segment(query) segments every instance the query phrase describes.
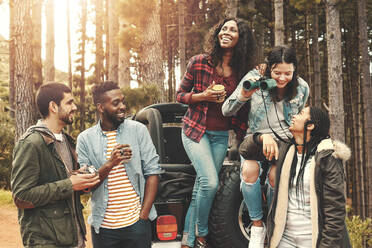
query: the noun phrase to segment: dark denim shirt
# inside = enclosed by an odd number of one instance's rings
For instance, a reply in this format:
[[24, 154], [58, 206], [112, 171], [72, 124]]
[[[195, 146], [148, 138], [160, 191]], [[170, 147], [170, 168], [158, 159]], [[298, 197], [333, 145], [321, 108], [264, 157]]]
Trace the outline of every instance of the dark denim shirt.
[[[126, 169], [127, 174], [136, 192], [140, 196], [141, 204], [144, 198], [146, 178], [148, 176], [162, 173], [162, 170], [158, 163], [159, 159], [152, 141], [146, 126], [138, 122], [130, 120], [126, 120], [117, 128], [117, 143], [122, 144], [129, 144], [132, 150], [132, 157], [129, 163], [123, 165]], [[97, 170], [107, 161], [106, 157], [107, 145], [107, 139], [101, 128], [100, 122], [94, 126], [82, 132], [77, 139], [77, 145], [78, 161], [80, 165], [93, 165]], [[103, 220], [108, 202], [108, 187], [106, 178], [103, 183], [93, 191], [91, 200], [92, 208], [92, 212], [88, 219], [88, 223], [92, 225], [97, 233]], [[150, 220], [156, 219], [157, 214], [153, 205], [148, 216]]]

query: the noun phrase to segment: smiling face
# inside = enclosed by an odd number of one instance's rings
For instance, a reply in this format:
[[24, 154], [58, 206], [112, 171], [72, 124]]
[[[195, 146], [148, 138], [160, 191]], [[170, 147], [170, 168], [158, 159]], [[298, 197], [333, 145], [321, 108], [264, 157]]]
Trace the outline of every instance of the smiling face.
[[[289, 129], [294, 136], [295, 134], [296, 133], [303, 134], [305, 123], [311, 119], [310, 114], [310, 107], [305, 107], [301, 112], [296, 115], [293, 116], [291, 122]], [[310, 125], [309, 127], [308, 125], [308, 129], [311, 129]]]
[[74, 100], [71, 93], [63, 93], [63, 98], [61, 101], [59, 106], [58, 107], [58, 116], [59, 120], [63, 122], [65, 125], [72, 124], [73, 122], [74, 113], [76, 112], [77, 108], [75, 104], [74, 105]]
[[125, 119], [125, 115], [126, 107], [124, 103], [124, 97], [120, 89], [116, 89], [105, 92], [103, 95], [103, 99], [102, 103], [98, 103], [98, 105], [97, 106], [102, 118], [102, 122], [106, 123], [110, 126], [118, 127], [124, 120]]
[[222, 27], [219, 33], [218, 32], [218, 37], [221, 48], [225, 49], [229, 49], [233, 48], [237, 44], [239, 37], [239, 32], [237, 24], [234, 20], [229, 20], [231, 21], [227, 21]]
[[291, 63], [287, 64], [289, 63], [282, 62], [284, 63], [275, 64], [272, 66], [271, 71], [271, 78], [276, 80], [277, 84], [277, 88], [281, 89], [285, 88], [285, 87], [288, 83], [292, 81], [294, 70], [295, 69], [293, 64]]

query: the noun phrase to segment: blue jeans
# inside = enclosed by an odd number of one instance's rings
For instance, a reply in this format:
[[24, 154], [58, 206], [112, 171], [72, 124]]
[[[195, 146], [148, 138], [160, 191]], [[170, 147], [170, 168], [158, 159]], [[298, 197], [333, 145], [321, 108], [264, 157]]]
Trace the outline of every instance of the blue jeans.
[[182, 245], [193, 247], [196, 236], [201, 237], [205, 237], [208, 233], [208, 221], [209, 213], [219, 184], [218, 174], [222, 166], [227, 151], [228, 143], [228, 131], [206, 131], [199, 143], [193, 141], [182, 132], [182, 140], [184, 148], [194, 167], [196, 172], [196, 179], [194, 184], [191, 202], [186, 216], [182, 242]]
[[151, 248], [151, 224], [149, 220], [145, 220], [139, 219], [137, 222], [127, 227], [115, 229], [101, 228], [100, 227], [98, 235], [93, 227], [91, 227], [92, 239], [93, 247], [96, 248], [108, 248], [106, 247], [115, 248]]
[[[260, 179], [259, 175], [255, 183], [249, 183], [245, 182], [242, 178], [243, 178], [242, 174], [240, 175], [241, 179], [241, 190], [243, 195], [244, 201], [248, 209], [250, 219], [255, 221], [263, 219], [262, 200], [262, 193]], [[270, 184], [267, 176], [266, 182], [267, 186], [267, 193], [266, 197], [267, 201], [267, 205], [270, 206], [273, 194], [273, 189]], [[241, 157], [241, 164], [243, 167], [243, 164], [245, 160]], [[258, 161], [257, 161], [260, 166], [262, 165], [262, 162]], [[260, 167], [260, 175], [262, 171]]]

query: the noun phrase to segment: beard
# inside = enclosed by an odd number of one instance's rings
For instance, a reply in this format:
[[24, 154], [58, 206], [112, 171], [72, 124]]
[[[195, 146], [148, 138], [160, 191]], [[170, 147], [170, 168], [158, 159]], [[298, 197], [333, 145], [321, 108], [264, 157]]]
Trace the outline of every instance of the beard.
[[116, 116], [116, 113], [111, 113], [107, 111], [103, 111], [105, 112], [103, 114], [105, 119], [110, 122], [115, 126], [119, 126], [120, 124], [124, 122], [125, 118], [124, 117], [122, 118]]
[[73, 123], [73, 118], [70, 118], [70, 115], [67, 115], [59, 119], [62, 121], [67, 125], [69, 125]]
[[69, 112], [68, 113], [63, 111], [64, 112], [59, 112], [59, 119], [67, 125], [69, 125], [73, 123], [73, 118], [72, 113], [73, 115], [73, 111]]

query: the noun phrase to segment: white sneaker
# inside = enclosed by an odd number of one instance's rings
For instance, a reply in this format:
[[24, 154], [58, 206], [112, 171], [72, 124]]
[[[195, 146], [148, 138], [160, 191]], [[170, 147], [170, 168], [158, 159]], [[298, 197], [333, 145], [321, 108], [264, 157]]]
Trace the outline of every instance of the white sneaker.
[[265, 224], [263, 227], [253, 226], [251, 228], [251, 232], [250, 239], [249, 243], [248, 248], [264, 248], [264, 244], [266, 233], [266, 229]]

